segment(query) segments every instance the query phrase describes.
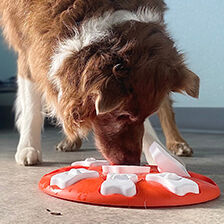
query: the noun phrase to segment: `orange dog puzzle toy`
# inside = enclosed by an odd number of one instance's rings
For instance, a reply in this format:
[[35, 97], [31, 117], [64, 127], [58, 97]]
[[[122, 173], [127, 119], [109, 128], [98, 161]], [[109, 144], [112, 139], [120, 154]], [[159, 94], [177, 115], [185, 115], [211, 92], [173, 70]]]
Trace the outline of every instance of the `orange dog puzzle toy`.
[[196, 204], [212, 200], [220, 196], [220, 191], [217, 185], [210, 179], [202, 175], [187, 171], [184, 166], [165, 151], [158, 143], [154, 142], [149, 149], [151, 154], [158, 166], [122, 166], [110, 165], [106, 160], [97, 160], [93, 158], [87, 159], [83, 161], [74, 162], [70, 167], [61, 168], [43, 176], [39, 183], [39, 188], [46, 193], [52, 196], [68, 200], [98, 205], [102, 205], [126, 207], [141, 207], [143, 208], [156, 207], [179, 206]]

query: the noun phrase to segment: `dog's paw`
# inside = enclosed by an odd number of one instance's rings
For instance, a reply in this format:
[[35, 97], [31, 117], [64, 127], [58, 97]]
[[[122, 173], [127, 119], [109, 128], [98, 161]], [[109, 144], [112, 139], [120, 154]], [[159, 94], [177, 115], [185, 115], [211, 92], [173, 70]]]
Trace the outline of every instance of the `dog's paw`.
[[15, 159], [17, 163], [17, 164], [27, 166], [35, 165], [42, 162], [41, 152], [32, 147], [27, 147], [22, 149], [21, 149], [16, 152]]
[[191, 157], [193, 155], [193, 151], [189, 145], [185, 142], [180, 142], [174, 141], [176, 142], [168, 143], [167, 144], [167, 148], [176, 155], [178, 156], [187, 157]]
[[82, 141], [79, 137], [74, 141], [72, 142], [67, 139], [66, 138], [59, 143], [56, 147], [57, 152], [58, 151], [67, 152], [71, 152], [76, 151], [80, 149], [82, 145]]

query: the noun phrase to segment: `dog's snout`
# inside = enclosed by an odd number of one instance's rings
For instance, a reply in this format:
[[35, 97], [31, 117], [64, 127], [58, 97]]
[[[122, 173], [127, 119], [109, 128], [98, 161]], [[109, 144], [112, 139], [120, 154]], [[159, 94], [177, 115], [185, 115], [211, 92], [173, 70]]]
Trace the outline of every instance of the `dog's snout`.
[[140, 164], [140, 156], [134, 156], [136, 157], [130, 156], [124, 156], [126, 157], [121, 158], [123, 157], [113, 157], [109, 159], [110, 163], [113, 165], [132, 165], [139, 166]]

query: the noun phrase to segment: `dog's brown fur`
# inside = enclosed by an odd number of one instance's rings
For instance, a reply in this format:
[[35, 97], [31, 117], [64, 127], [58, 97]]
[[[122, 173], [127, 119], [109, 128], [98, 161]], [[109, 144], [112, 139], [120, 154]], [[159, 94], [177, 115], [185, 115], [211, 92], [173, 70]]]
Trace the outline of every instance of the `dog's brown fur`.
[[[74, 35], [70, 27], [74, 26], [78, 29], [85, 20], [93, 16], [97, 17], [109, 10], [125, 9], [135, 10], [141, 5], [157, 10], [162, 16], [166, 7], [162, 0], [145, 0], [140, 2], [136, 0], [129, 1], [109, 0], [47, 0], [43, 1], [27, 0], [14, 1], [10, 0], [2, 0], [0, 4], [1, 22], [3, 26], [5, 37], [18, 54], [18, 65], [19, 75], [31, 80], [36, 83], [41, 94], [45, 96], [48, 107], [56, 109], [56, 116], [62, 123], [66, 134], [70, 140], [74, 140], [80, 135], [85, 135], [92, 127], [95, 133], [97, 146], [106, 158], [115, 164], [139, 164], [142, 145], [142, 139], [144, 130], [143, 125], [144, 120], [159, 109], [161, 104], [171, 110], [166, 103], [162, 104], [171, 91], [180, 92], [185, 91], [194, 98], [198, 96], [199, 78], [188, 70], [184, 64], [182, 57], [175, 48], [172, 40], [166, 32], [164, 25], [152, 23], [129, 22], [115, 26], [110, 37], [90, 45], [66, 59], [63, 65], [58, 71], [56, 75], [61, 80], [63, 94], [58, 104], [58, 92], [47, 76], [51, 62], [51, 58], [58, 41]], [[172, 130], [176, 130], [174, 120], [165, 119], [163, 109], [160, 109], [160, 116], [165, 133], [168, 137], [169, 135], [166, 125], [173, 124]], [[96, 115], [95, 102], [98, 98], [99, 102], [99, 116]], [[172, 134], [178, 136], [178, 130]]]

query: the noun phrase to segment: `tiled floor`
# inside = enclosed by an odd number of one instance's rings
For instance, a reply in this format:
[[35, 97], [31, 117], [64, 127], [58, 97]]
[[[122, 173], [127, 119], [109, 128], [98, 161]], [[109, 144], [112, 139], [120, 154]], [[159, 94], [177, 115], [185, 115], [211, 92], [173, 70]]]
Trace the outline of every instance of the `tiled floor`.
[[[101, 156], [95, 149], [92, 138], [84, 143], [80, 151], [69, 153], [56, 152], [54, 148], [55, 144], [60, 140], [60, 133], [54, 128], [45, 130], [43, 137], [43, 156], [44, 162], [41, 166], [23, 167], [16, 165], [14, 159], [14, 155], [18, 138], [17, 133], [10, 130], [0, 130], [0, 223], [30, 223], [73, 223], [88, 224], [97, 223], [108, 224], [114, 223], [118, 224], [141, 223], [165, 224], [186, 223], [220, 224], [224, 223], [224, 200], [223, 195], [217, 200], [199, 205], [173, 208], [141, 209], [130, 209], [106, 207], [94, 206], [66, 201], [56, 199], [42, 193], [38, 188], [38, 180], [45, 174], [57, 168], [69, 165], [74, 161], [78, 160], [82, 160], [89, 157], [101, 158]], [[184, 133], [184, 137], [194, 149], [195, 153], [193, 158], [185, 158], [184, 160], [189, 170], [206, 175], [214, 180], [219, 186], [222, 192], [224, 192], [224, 135]], [[62, 213], [62, 216], [55, 216], [46, 211], [47, 208], [53, 211]], [[162, 139], [161, 133], [158, 133]]]

